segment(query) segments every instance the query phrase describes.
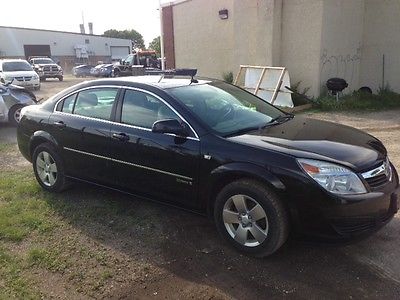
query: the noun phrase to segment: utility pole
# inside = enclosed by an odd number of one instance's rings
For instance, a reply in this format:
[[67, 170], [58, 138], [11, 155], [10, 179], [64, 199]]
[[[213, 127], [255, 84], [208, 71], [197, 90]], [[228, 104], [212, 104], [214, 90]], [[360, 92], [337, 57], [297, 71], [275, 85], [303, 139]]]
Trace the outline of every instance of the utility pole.
[[165, 64], [164, 47], [164, 41], [163, 26], [163, 22], [162, 9], [161, 0], [159, 0], [159, 4], [160, 22], [160, 39], [161, 63], [161, 69], [164, 70], [165, 70]]

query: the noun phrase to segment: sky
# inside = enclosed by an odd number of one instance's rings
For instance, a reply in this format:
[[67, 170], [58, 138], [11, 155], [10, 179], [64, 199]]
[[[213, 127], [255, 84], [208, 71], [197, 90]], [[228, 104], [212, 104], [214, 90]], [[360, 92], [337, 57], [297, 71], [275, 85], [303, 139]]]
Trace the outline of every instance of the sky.
[[[93, 28], [94, 34], [100, 34], [109, 29], [115, 29], [119, 30], [130, 29], [134, 29], [143, 35], [146, 46], [156, 37], [160, 35], [159, 0], [131, 0], [127, 1], [119, 0], [104, 1], [86, 0], [64, 0], [60, 1], [48, 0], [37, 0], [33, 2], [30, 0], [19, 0], [15, 13], [10, 10], [9, 13], [1, 13], [0, 26], [7, 26], [31, 28], [76, 32], [80, 32], [79, 26], [82, 22], [82, 12], [84, 17], [86, 32], [88, 32], [88, 22], [93, 22]], [[171, 0], [161, 0], [162, 3], [171, 2]]]

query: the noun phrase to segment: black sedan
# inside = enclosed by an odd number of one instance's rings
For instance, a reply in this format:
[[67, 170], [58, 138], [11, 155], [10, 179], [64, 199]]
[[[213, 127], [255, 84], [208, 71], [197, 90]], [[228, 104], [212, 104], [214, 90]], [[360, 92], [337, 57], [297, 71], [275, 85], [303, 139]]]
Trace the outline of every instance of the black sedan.
[[56, 95], [40, 105], [24, 108], [18, 130], [18, 143], [21, 153], [31, 162], [38, 182], [44, 189], [54, 192], [62, 191], [72, 179], [88, 182], [207, 214], [214, 219], [219, 233], [232, 245], [243, 252], [258, 256], [273, 254], [287, 239], [289, 232], [302, 232], [322, 237], [345, 240], [371, 233], [388, 222], [397, 211], [398, 175], [388, 157], [384, 145], [377, 139], [359, 130], [338, 124], [310, 119], [285, 113], [257, 97], [235, 86], [216, 80], [175, 78], [163, 79], [158, 76], [136, 77], [99, 80], [78, 84]]

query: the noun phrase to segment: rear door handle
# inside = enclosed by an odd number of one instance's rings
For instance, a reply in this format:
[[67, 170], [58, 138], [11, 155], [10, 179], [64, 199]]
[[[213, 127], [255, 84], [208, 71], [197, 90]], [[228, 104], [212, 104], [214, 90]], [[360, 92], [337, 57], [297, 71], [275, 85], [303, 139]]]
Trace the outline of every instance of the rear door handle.
[[115, 139], [117, 139], [121, 141], [127, 141], [129, 140], [129, 136], [127, 134], [123, 133], [113, 133], [112, 136]]
[[62, 121], [55, 121], [53, 124], [57, 127], [61, 128], [65, 128], [66, 126], [66, 124]]

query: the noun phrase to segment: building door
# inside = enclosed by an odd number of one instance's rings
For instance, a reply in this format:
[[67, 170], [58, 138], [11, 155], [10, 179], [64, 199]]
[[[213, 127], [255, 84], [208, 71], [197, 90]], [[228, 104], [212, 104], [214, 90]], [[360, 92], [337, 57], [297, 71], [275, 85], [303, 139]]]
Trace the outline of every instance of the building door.
[[24, 45], [24, 50], [26, 59], [31, 56], [46, 56], [50, 57], [51, 55], [50, 45]]

